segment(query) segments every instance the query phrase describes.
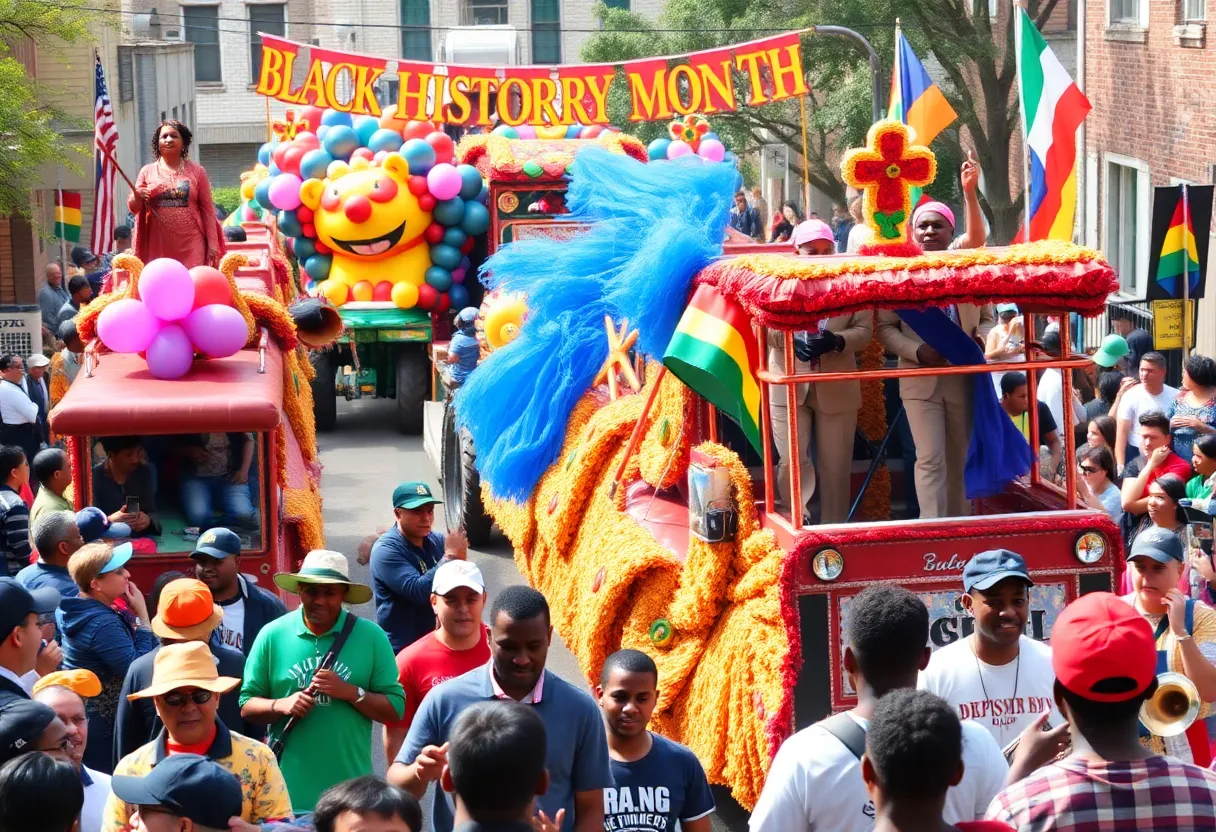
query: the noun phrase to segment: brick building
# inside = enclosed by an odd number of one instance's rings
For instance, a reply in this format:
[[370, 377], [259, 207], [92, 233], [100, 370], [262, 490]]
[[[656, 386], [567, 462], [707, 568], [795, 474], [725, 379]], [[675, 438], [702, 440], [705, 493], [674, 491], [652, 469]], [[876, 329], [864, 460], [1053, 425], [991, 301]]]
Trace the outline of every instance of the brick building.
[[[1143, 298], [1148, 280], [1149, 244], [1153, 187], [1180, 183], [1205, 184], [1216, 182], [1216, 48], [1207, 38], [1207, 3], [1203, 0], [1110, 0], [1086, 3], [1083, 57], [1083, 87], [1094, 107], [1084, 126], [1085, 166], [1081, 212], [1085, 243], [1101, 248], [1119, 273], [1124, 298]], [[1200, 306], [1198, 348], [1209, 355], [1216, 351], [1216, 306], [1207, 300]], [[1216, 287], [1209, 270], [1209, 287]]]

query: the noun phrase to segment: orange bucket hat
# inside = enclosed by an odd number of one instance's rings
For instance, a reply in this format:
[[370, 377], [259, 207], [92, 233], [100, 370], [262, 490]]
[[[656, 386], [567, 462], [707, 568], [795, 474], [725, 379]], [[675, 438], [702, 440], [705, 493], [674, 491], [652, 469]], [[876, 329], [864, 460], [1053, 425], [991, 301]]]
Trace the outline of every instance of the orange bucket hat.
[[200, 581], [192, 578], [183, 578], [169, 582], [162, 590], [156, 616], [151, 620], [151, 629], [160, 638], [187, 641], [206, 639], [223, 618], [223, 609], [214, 603], [213, 597], [208, 587]]

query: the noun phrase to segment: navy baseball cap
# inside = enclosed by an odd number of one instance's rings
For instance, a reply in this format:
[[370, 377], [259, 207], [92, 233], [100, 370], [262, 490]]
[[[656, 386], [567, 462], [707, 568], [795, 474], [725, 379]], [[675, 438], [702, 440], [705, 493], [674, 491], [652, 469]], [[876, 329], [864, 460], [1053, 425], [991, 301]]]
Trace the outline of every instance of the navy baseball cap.
[[30, 591], [15, 579], [10, 577], [2, 577], [0, 581], [0, 640], [4, 639], [32, 613], [39, 615], [49, 615], [57, 609], [62, 598], [58, 590], [52, 587], [45, 587]]
[[108, 517], [99, 507], [90, 506], [76, 512], [76, 522], [85, 543], [95, 542], [104, 536], [111, 526], [111, 522]]
[[155, 765], [144, 777], [116, 775], [111, 778], [110, 784], [113, 794], [121, 800], [135, 806], [155, 806], [164, 808], [176, 816], [192, 820], [195, 824], [214, 829], [228, 829], [229, 818], [241, 815], [243, 800], [242, 788], [235, 775], [214, 761], [201, 755], [184, 753], [171, 755]]
[[56, 718], [56, 713], [47, 705], [27, 699], [14, 699], [0, 706], [0, 765], [31, 750], [30, 746]]
[[1028, 586], [1033, 586], [1025, 561], [1019, 554], [1006, 549], [997, 549], [977, 553], [965, 566], [963, 572], [964, 589], [968, 594], [974, 590], [987, 590], [1006, 578], [1017, 578], [1023, 580]]
[[1139, 557], [1147, 557], [1161, 563], [1184, 562], [1184, 548], [1182, 540], [1176, 533], [1156, 526], [1152, 526], [1144, 530], [1134, 539], [1128, 556], [1129, 560]]
[[239, 535], [226, 528], [214, 527], [201, 534], [191, 556], [202, 554], [218, 559], [222, 559], [232, 556], [239, 556], [241, 552], [241, 541]]

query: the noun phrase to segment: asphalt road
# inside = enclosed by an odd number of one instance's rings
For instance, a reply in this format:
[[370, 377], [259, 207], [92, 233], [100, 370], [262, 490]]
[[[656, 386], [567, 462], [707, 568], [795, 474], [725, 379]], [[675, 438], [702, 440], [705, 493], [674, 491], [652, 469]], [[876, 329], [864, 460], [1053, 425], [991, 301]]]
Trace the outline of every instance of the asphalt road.
[[[324, 467], [322, 479], [326, 547], [348, 555], [354, 579], [368, 581], [367, 567], [357, 563], [356, 556], [361, 541], [392, 522], [390, 493], [400, 481], [425, 480], [438, 492], [437, 474], [426, 456], [419, 437], [405, 437], [395, 432], [393, 400], [365, 400], [350, 402], [339, 400], [337, 431], [319, 434], [320, 457]], [[489, 547], [470, 551], [469, 556], [482, 570], [491, 600], [505, 586], [525, 582], [515, 566], [510, 544], [497, 533]], [[746, 828], [746, 814], [722, 788], [714, 789], [719, 810], [712, 818], [714, 832], [743, 832]], [[556, 634], [547, 658], [547, 668], [576, 685], [586, 685], [574, 657]], [[384, 761], [378, 732], [372, 749], [378, 772], [383, 773]], [[355, 608], [361, 616], [372, 617], [371, 603]], [[438, 511], [435, 526], [443, 529]]]

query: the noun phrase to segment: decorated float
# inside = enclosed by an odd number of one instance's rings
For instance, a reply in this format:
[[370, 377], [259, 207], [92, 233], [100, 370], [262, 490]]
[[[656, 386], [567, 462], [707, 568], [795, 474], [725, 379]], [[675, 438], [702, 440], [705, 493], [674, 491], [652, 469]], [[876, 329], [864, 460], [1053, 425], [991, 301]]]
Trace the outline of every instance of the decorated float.
[[323, 546], [320, 480], [306, 346], [322, 343], [308, 327], [321, 317], [309, 305], [288, 307], [297, 295], [287, 261], [266, 226], [248, 224], [248, 242], [233, 244], [217, 270], [204, 266], [188, 271], [178, 262], [164, 259], [145, 264], [129, 254], [115, 257], [112, 289], [82, 309], [75, 321], [86, 347], [84, 367], [49, 417], [53, 431], [65, 439], [70, 456], [77, 509], [94, 503], [93, 480], [104, 457], [101, 442], [109, 436], [137, 436], [146, 462], [156, 466], [155, 505], [127, 506], [153, 519], [148, 533], [134, 540], [136, 557], [127, 565], [137, 583], [146, 588], [165, 570], [187, 570], [189, 555], [203, 530], [189, 524], [177, 490], [184, 473], [172, 449], [203, 434], [248, 434], [255, 448], [248, 479], [255, 515], [237, 530], [242, 540], [242, 570], [273, 592], [272, 574], [296, 569], [307, 551]]
[[[723, 258], [723, 232], [736, 183], [733, 169], [683, 160], [644, 166], [634, 158], [591, 149], [574, 158], [565, 219], [579, 230], [560, 239], [516, 234], [487, 261], [483, 274], [492, 290], [526, 296], [526, 316], [512, 339], [489, 354], [454, 397], [454, 425], [476, 444], [476, 473], [485, 507], [513, 545], [518, 569], [549, 598], [554, 624], [590, 682], [597, 678], [605, 657], [622, 646], [644, 650], [658, 663], [661, 694], [651, 727], [693, 748], [712, 782], [727, 786], [744, 807], [754, 806], [773, 755], [790, 732], [856, 702], [840, 664], [852, 597], [873, 582], [894, 581], [920, 592], [931, 612], [935, 648], [970, 632], [959, 601], [962, 567], [975, 552], [1003, 544], [1024, 554], [1036, 583], [1031, 596], [1032, 636], [1047, 639], [1064, 604], [1084, 592], [1109, 589], [1122, 558], [1119, 532], [1107, 516], [1078, 506], [1072, 473], [1062, 490], [1042, 479], [1025, 440], [1007, 447], [1018, 473], [989, 465], [989, 477], [968, 481], [974, 517], [895, 522], [880, 503], [866, 522], [806, 527], [790, 509], [778, 510], [769, 400], [794, 394], [794, 384], [827, 381], [827, 375], [787, 375], [766, 367], [764, 344], [770, 329], [782, 334], [788, 367], [793, 365], [793, 334], [835, 314], [885, 309], [946, 320], [941, 309], [955, 303], [1018, 302], [1032, 327], [1036, 312], [1099, 314], [1116, 281], [1109, 266], [1094, 251], [1057, 242], [927, 254], [906, 240], [908, 188], [932, 166], [931, 153], [909, 145], [903, 127], [882, 123], [848, 172], [873, 191], [865, 204], [878, 241], [868, 255], [807, 258], [763, 253]], [[1062, 356], [1052, 359], [1030, 351], [1021, 370], [1079, 367], [1063, 331]], [[971, 375], [992, 390], [983, 360], [928, 372]], [[832, 377], [872, 379], [927, 371], [865, 369]], [[638, 358], [646, 362], [635, 393], [630, 373]], [[800, 504], [798, 465], [790, 473], [794, 505]], [[1072, 429], [1064, 425], [1067, 459], [1072, 457]], [[807, 440], [791, 425], [790, 447]], [[456, 471], [443, 467], [445, 494]], [[749, 470], [744, 455], [762, 460]]]

